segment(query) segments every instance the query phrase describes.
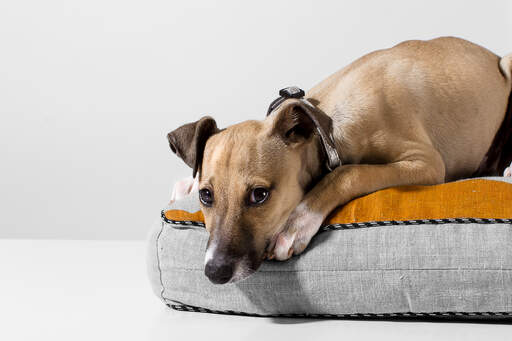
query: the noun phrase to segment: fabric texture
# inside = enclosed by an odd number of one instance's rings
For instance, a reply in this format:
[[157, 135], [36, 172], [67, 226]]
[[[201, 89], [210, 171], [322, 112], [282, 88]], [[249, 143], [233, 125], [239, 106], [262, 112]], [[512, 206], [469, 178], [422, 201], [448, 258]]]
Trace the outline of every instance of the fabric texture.
[[398, 188], [385, 190], [355, 200], [333, 214], [302, 255], [296, 256], [286, 262], [266, 261], [255, 274], [237, 284], [212, 285], [204, 274], [204, 256], [208, 234], [205, 229], [196, 195], [176, 202], [162, 211], [162, 220], [155, 222], [149, 241], [148, 266], [151, 282], [155, 293], [168, 305], [178, 310], [249, 314], [257, 316], [424, 316], [482, 316], [491, 317], [512, 316], [512, 181], [508, 178], [485, 178], [468, 180], [435, 186]]

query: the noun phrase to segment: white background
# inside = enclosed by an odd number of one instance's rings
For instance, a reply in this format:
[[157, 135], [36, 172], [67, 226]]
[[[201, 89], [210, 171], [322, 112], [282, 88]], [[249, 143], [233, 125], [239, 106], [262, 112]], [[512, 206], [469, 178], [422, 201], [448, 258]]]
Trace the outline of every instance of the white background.
[[501, 55], [512, 52], [512, 1], [502, 1], [215, 1], [45, 0], [2, 0], [0, 4], [0, 237], [98, 239], [142, 239], [168, 199], [171, 185], [177, 179], [192, 172], [169, 151], [165, 136], [168, 131], [208, 113], [216, 117], [220, 128], [241, 120], [262, 118], [269, 103], [282, 86], [298, 85], [306, 89], [361, 55], [409, 39], [426, 39], [443, 35], [457, 35], [481, 44]]
[[0, 240], [0, 259], [10, 259], [1, 267], [0, 276], [0, 341], [103, 341], [186, 341], [190, 340], [207, 341], [297, 341], [306, 340], [331, 341], [511, 341], [512, 327], [505, 321], [485, 324], [469, 323], [434, 323], [416, 320], [402, 323], [391, 321], [358, 321], [327, 319], [314, 319], [260, 318], [184, 312], [170, 310], [152, 294], [145, 273], [144, 254], [145, 246], [143, 241]]

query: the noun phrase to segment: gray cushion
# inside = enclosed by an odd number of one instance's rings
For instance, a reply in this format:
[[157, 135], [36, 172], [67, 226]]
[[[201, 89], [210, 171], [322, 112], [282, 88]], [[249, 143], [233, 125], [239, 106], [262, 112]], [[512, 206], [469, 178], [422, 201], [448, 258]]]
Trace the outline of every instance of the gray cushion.
[[[285, 262], [266, 261], [254, 275], [238, 283], [222, 285], [212, 285], [204, 274], [204, 256], [208, 235], [202, 224], [191, 222], [168, 222], [160, 219], [154, 223], [148, 244], [148, 269], [154, 291], [165, 304], [179, 310], [275, 316], [385, 316], [470, 316], [502, 317], [512, 316], [512, 219], [471, 219], [419, 220], [382, 224], [376, 223], [345, 225], [323, 230], [315, 237], [304, 253]], [[170, 208], [194, 212], [200, 209], [195, 194], [174, 204]], [[498, 179], [511, 182], [509, 178]]]

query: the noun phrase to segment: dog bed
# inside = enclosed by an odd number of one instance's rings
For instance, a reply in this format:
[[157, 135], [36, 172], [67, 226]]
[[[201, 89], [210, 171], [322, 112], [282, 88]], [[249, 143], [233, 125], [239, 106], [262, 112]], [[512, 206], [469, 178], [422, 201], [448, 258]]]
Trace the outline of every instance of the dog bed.
[[364, 318], [414, 317], [501, 318], [512, 317], [512, 179], [498, 177], [473, 179], [432, 186], [406, 186], [387, 189], [356, 199], [334, 212], [329, 218], [303, 254], [284, 262], [265, 261], [257, 272], [241, 282], [223, 285], [212, 285], [204, 274], [204, 254], [208, 238], [196, 194], [174, 203], [162, 211], [162, 217], [154, 225], [149, 239], [148, 262], [149, 275], [155, 294], [167, 305], [175, 310], [258, 316], [276, 316]]

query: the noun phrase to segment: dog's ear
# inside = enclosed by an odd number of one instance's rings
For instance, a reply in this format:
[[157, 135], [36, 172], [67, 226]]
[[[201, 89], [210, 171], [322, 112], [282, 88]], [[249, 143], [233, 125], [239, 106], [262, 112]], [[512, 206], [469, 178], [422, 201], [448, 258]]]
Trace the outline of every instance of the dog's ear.
[[206, 116], [197, 121], [186, 124], [169, 133], [167, 136], [171, 150], [184, 161], [187, 165], [193, 169], [193, 176], [194, 178], [201, 166], [204, 151], [208, 138], [219, 131], [215, 121], [212, 117]]
[[306, 141], [316, 132], [322, 134], [328, 134], [332, 132], [332, 119], [321, 111], [307, 104], [300, 100], [290, 99], [285, 101], [274, 115], [276, 115], [274, 120], [273, 133], [279, 135], [288, 144], [294, 144]]

